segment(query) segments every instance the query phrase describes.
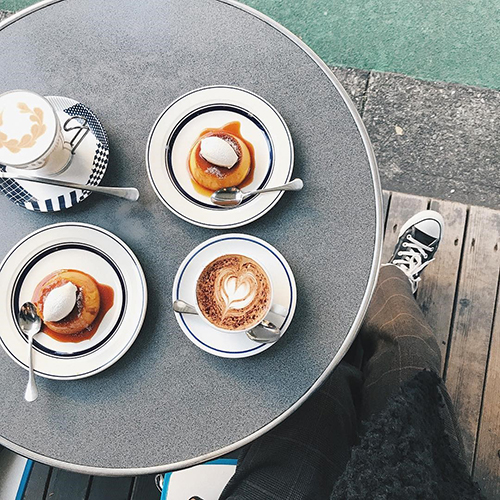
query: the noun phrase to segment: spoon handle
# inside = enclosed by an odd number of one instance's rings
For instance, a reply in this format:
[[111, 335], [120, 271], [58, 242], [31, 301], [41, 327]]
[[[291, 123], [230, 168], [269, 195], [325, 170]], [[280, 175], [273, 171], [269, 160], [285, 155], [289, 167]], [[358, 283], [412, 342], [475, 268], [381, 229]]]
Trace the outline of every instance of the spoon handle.
[[181, 300], [175, 300], [173, 304], [173, 308], [175, 312], [189, 314], [198, 314], [197, 310], [191, 305]]
[[34, 374], [33, 369], [33, 355], [32, 350], [33, 338], [35, 334], [30, 334], [28, 337], [29, 359], [29, 377], [28, 382], [26, 388], [24, 397], [26, 401], [31, 402], [37, 399], [38, 395], [38, 392], [37, 388]]
[[247, 197], [254, 194], [261, 193], [277, 191], [298, 191], [302, 189], [303, 185], [303, 180], [297, 178], [287, 183], [279, 186], [256, 190], [249, 192], [243, 193], [243, 198]]
[[55, 179], [42, 177], [34, 177], [23, 175], [0, 172], [0, 178], [7, 179], [14, 179], [24, 181], [70, 188], [74, 189], [90, 191], [125, 199], [132, 201], [138, 200], [139, 196], [139, 191], [135, 188], [110, 187], [102, 186], [94, 186]]

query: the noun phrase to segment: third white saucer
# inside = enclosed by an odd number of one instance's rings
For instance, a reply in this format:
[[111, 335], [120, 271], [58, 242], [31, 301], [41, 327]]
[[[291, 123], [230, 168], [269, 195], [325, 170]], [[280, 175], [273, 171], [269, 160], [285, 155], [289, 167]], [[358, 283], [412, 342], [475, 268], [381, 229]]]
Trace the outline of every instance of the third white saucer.
[[[284, 307], [287, 312], [284, 318], [270, 312], [267, 318], [279, 327], [285, 332], [291, 323], [295, 310], [297, 298], [296, 283], [291, 269], [286, 260], [278, 250], [268, 243], [256, 237], [244, 234], [227, 234], [212, 238], [199, 245], [189, 253], [180, 266], [176, 275], [173, 286], [172, 297], [173, 301], [180, 299], [194, 305], [196, 298], [195, 293], [197, 277], [202, 268], [211, 261], [219, 256], [229, 253], [238, 253], [252, 258], [263, 265], [268, 273], [273, 285], [273, 293], [274, 301]], [[241, 358], [256, 355], [276, 344], [259, 344], [249, 339], [245, 332], [225, 333], [212, 328], [196, 315], [171, 313], [175, 315], [184, 334], [196, 345], [203, 350], [219, 357], [232, 358]]]

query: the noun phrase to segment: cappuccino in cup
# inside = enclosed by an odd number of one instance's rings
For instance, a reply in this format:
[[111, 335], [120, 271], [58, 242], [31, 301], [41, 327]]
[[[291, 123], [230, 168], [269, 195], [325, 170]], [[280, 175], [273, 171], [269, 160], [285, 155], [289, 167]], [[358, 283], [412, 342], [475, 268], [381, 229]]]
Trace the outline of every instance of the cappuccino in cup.
[[[0, 95], [0, 164], [17, 169], [30, 170], [41, 170], [46, 175], [54, 175], [62, 172], [71, 164], [72, 155], [85, 136], [89, 129], [85, 119], [83, 124], [77, 123], [74, 116], [64, 122], [64, 129], [68, 131], [73, 130], [78, 131], [71, 142], [65, 142], [61, 123], [55, 110], [46, 98], [33, 92], [22, 90], [16, 90]], [[71, 128], [66, 128], [72, 120]]]
[[240, 254], [230, 254], [220, 256], [212, 261], [203, 269], [198, 278], [196, 286], [197, 307], [202, 317], [215, 328], [227, 332], [234, 332], [250, 330], [264, 319], [270, 310], [284, 316], [287, 310], [280, 306], [273, 306], [272, 301], [273, 296], [271, 280], [261, 265], [251, 258]]

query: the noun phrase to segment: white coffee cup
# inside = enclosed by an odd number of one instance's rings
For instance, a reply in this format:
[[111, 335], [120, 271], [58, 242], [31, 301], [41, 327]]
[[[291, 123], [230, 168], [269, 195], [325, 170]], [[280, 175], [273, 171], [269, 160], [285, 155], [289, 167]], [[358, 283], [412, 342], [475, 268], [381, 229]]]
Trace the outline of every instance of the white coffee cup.
[[[14, 90], [0, 95], [0, 164], [13, 168], [23, 170], [38, 170], [45, 175], [56, 175], [65, 171], [71, 163], [74, 153], [89, 131], [89, 127], [85, 118], [76, 116], [68, 118], [62, 125], [55, 109], [45, 97], [30, 91], [22, 90]], [[63, 130], [67, 132], [76, 131], [74, 136], [69, 142], [64, 139]]]
[[[287, 316], [288, 312], [287, 308], [279, 304], [273, 303], [274, 294], [273, 291], [273, 284], [269, 274], [265, 267], [253, 257], [242, 254], [237, 254], [250, 259], [259, 265], [265, 274], [268, 280], [270, 297], [268, 306], [266, 312], [261, 316], [263, 317], [254, 323], [255, 324], [248, 325], [241, 329], [227, 329], [221, 328], [213, 324], [203, 313], [198, 304], [198, 300], [195, 301], [195, 308], [202, 321], [212, 328], [225, 333], [239, 333], [251, 330], [253, 328], [259, 324], [271, 313], [273, 313], [284, 318]], [[222, 254], [221, 256], [214, 258], [207, 262], [201, 268], [197, 276], [195, 283], [196, 288], [199, 279], [205, 268], [213, 262], [223, 256]]]

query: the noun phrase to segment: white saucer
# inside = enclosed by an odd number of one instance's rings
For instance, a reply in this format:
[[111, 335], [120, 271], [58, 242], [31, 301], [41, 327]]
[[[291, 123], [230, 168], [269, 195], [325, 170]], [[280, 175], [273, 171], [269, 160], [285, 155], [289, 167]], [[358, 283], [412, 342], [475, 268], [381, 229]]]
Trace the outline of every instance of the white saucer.
[[130, 347], [139, 333], [145, 316], [147, 303], [147, 291], [145, 277], [139, 262], [128, 246], [113, 234], [99, 227], [81, 223], [62, 223], [44, 227], [25, 237], [9, 252], [0, 265], [0, 316], [3, 320], [0, 332], [0, 342], [9, 356], [21, 366], [27, 369], [28, 358], [27, 339], [17, 326], [17, 317], [20, 306], [27, 301], [31, 301], [35, 287], [45, 277], [58, 269], [76, 269], [91, 275], [99, 282], [111, 286], [114, 292], [114, 303], [103, 319], [96, 333], [91, 339], [78, 342], [59, 342], [41, 332], [34, 338], [34, 369], [38, 375], [49, 378], [70, 380], [87, 377], [98, 373], [117, 361]]
[[[77, 149], [70, 165], [66, 171], [55, 177], [55, 179], [96, 186], [100, 183], [108, 166], [109, 147], [106, 133], [98, 118], [89, 108], [73, 99], [57, 96], [46, 96], [48, 100], [56, 110], [62, 124], [71, 116], [82, 116], [87, 119], [90, 131]], [[50, 212], [62, 210], [73, 206], [87, 198], [92, 192], [10, 179], [0, 179], [0, 189], [12, 202], [31, 211]], [[10, 173], [21, 173], [25, 175], [38, 175], [38, 171], [22, 171], [0, 165], [0, 170], [6, 171]], [[63, 131], [64, 139], [69, 141], [75, 133]], [[39, 175], [43, 177], [43, 170]]]
[[[285, 332], [291, 323], [295, 311], [297, 296], [295, 280], [291, 269], [284, 257], [270, 244], [258, 238], [243, 234], [226, 234], [209, 239], [198, 246], [185, 258], [179, 268], [174, 281], [172, 295], [173, 301], [180, 299], [192, 304], [196, 301], [195, 294], [196, 280], [201, 270], [214, 259], [229, 252], [245, 255], [254, 259], [262, 264], [269, 274], [273, 287], [273, 303], [281, 305], [288, 311], [284, 318], [270, 312], [267, 318]], [[195, 315], [173, 313], [186, 336], [196, 345], [203, 350], [216, 356], [228, 358], [242, 358], [257, 355], [275, 344], [259, 344], [249, 339], [245, 332], [225, 333], [212, 328]]]
[[188, 167], [188, 156], [200, 133], [207, 128], [218, 128], [235, 121], [241, 122], [241, 135], [255, 147], [255, 171], [253, 181], [244, 190], [250, 190], [283, 184], [291, 179], [294, 159], [292, 138], [284, 120], [275, 108], [262, 98], [247, 90], [226, 86], [214, 86], [194, 90], [179, 98], [167, 107], [156, 121], [149, 136], [146, 153], [146, 164], [151, 183], [160, 200], [174, 213], [183, 219], [196, 225], [217, 229], [229, 229], [247, 224], [266, 214], [283, 195], [283, 191], [257, 195], [249, 198], [238, 207], [231, 209], [217, 207], [211, 203], [209, 197], [197, 192], [192, 184]]

